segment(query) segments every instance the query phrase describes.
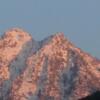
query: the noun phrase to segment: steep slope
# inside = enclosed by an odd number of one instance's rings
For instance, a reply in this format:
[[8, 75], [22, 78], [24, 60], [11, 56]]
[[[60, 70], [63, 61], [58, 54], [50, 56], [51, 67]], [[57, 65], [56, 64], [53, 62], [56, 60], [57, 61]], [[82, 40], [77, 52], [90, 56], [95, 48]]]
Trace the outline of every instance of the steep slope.
[[14, 28], [16, 29], [12, 29], [8, 31], [4, 34], [0, 40], [0, 98], [1, 98], [0, 100], [2, 100], [3, 97], [3, 100], [5, 100], [7, 98], [6, 94], [8, 95], [9, 90], [11, 86], [12, 81], [15, 80], [15, 79], [23, 70], [26, 66], [25, 62], [27, 58], [30, 53], [31, 49], [34, 48], [33, 45], [34, 43], [30, 35], [27, 34], [27, 33], [20, 29]]
[[[89, 95], [98, 90], [100, 90], [100, 61], [94, 58], [80, 49], [76, 47], [70, 42], [65, 38], [63, 33], [58, 33], [47, 38], [42, 41], [38, 42], [34, 41], [31, 37], [30, 35], [23, 31], [18, 29], [14, 29], [9, 32], [7, 32], [3, 38], [0, 41], [4, 41], [0, 43], [0, 44], [4, 46], [5, 48], [4, 50], [3, 46], [0, 50], [2, 49], [1, 53], [0, 51], [2, 62], [0, 62], [1, 68], [0, 76], [2, 76], [0, 81], [1, 85], [0, 93], [1, 100], [78, 100], [84, 97]], [[16, 34], [23, 35], [22, 38], [22, 42], [19, 37], [18, 35], [16, 40]], [[10, 46], [13, 42], [17, 41], [17, 46]], [[6, 40], [7, 40], [7, 46], [6, 46], [2, 43]], [[3, 60], [6, 64], [6, 66], [3, 65]], [[4, 57], [3, 55], [3, 51], [5, 55]], [[11, 41], [12, 42], [8, 42], [8, 40]], [[6, 57], [7, 61], [4, 58]], [[5, 52], [6, 49], [6, 54]], [[9, 39], [10, 36], [10, 40]]]

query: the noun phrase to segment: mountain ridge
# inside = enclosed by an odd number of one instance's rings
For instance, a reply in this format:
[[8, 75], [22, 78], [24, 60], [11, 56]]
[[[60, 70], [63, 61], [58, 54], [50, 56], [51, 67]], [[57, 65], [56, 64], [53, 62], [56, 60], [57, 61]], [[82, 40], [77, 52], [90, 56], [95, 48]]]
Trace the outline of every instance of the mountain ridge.
[[100, 71], [99, 73], [100, 65], [100, 61], [96, 59], [87, 53], [76, 47], [66, 38], [65, 39], [64, 33], [57, 33], [54, 35], [50, 36], [43, 40], [38, 42], [33, 39], [32, 36], [20, 29], [15, 28], [6, 32], [4, 36], [0, 40], [0, 93], [0, 99], [3, 100], [78, 100], [84, 97], [89, 95], [97, 90], [100, 90], [99, 83], [100, 85]]

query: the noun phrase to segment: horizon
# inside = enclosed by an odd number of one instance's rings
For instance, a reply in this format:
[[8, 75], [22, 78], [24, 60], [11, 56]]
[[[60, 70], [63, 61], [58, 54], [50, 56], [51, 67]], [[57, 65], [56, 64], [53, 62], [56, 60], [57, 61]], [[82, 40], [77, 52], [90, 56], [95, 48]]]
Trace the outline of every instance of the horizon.
[[39, 1], [41, 0], [31, 0], [27, 1], [21, 0], [22, 1], [16, 0], [12, 0], [8, 1], [4, 0], [0, 2], [0, 34], [3, 34], [5, 31], [14, 27], [18, 27], [31, 34], [35, 40], [42, 40], [47, 37], [58, 32], [63, 32], [65, 36], [66, 37], [73, 43], [78, 47], [95, 57], [100, 58], [100, 49], [99, 45], [100, 41], [99, 36], [100, 38], [100, 22], [99, 17], [100, 19], [100, 12], [99, 14], [100, 5], [99, 7], [100, 1], [98, 0], [86, 0], [82, 1], [78, 0], [77, 1], [73, 0], [62, 0], [64, 1], [58, 0], [51, 0], [49, 1], [45, 0]]

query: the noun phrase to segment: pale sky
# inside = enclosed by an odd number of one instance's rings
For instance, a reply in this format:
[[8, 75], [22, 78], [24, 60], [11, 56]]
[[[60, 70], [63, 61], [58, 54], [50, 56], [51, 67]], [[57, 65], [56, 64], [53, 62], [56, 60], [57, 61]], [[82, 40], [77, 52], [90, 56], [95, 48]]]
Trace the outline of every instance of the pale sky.
[[3, 34], [3, 32], [11, 28], [17, 27], [21, 28], [26, 31], [33, 35], [33, 39], [34, 38], [37, 40], [41, 40], [48, 36], [57, 32], [64, 32], [65, 36], [70, 40], [78, 47], [79, 47], [97, 57], [100, 58], [100, 14], [100, 0], [0, 0], [0, 34]]

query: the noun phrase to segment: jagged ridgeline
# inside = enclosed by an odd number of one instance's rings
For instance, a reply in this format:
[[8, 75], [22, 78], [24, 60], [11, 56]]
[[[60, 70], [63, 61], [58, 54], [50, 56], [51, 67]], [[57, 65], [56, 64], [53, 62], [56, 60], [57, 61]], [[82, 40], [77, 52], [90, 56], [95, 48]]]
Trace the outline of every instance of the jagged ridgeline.
[[4, 33], [0, 40], [0, 100], [80, 100], [100, 90], [100, 61], [96, 59], [87, 53], [84, 52], [80, 49], [74, 46], [64, 35], [64, 33], [57, 33], [41, 41], [35, 41], [32, 37], [32, 36], [20, 29], [14, 28]]

